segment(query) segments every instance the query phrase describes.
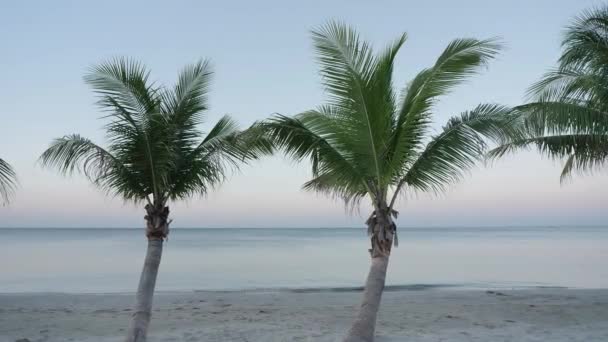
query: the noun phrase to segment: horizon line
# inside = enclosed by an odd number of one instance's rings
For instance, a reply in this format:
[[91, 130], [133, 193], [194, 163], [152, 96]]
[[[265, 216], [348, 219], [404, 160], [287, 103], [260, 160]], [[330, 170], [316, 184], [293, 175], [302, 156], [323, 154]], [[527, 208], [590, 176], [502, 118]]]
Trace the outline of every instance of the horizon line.
[[[608, 225], [600, 224], [565, 225], [534, 225], [529, 225], [449, 225], [431, 225], [423, 226], [419, 225], [411, 226], [399, 226], [397, 227], [403, 229], [430, 228], [601, 228], [605, 227], [608, 228]], [[169, 229], [207, 229], [211, 230], [228, 229], [367, 229], [363, 226], [358, 227], [352, 226], [320, 227], [309, 226], [302, 227], [295, 227], [271, 226], [267, 227], [253, 226], [248, 227], [244, 226], [239, 227], [223, 226], [212, 226], [210, 227], [174, 227]], [[145, 227], [132, 227], [127, 226], [117, 227], [101, 227], [97, 226], [81, 227], [69, 227], [47, 226], [22, 226], [18, 227], [0, 226], [0, 229], [90, 229], [94, 230], [111, 229], [133, 229], [131, 230], [140, 229], [144, 230]]]

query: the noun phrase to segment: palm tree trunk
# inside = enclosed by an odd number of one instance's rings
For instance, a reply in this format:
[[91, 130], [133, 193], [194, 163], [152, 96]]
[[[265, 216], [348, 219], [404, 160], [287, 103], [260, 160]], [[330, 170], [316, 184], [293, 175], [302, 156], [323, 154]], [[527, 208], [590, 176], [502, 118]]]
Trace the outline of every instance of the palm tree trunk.
[[367, 278], [363, 295], [363, 300], [357, 316], [344, 341], [345, 342], [370, 342], [374, 341], [375, 328], [382, 295], [384, 289], [388, 264], [390, 256], [380, 256], [372, 258], [370, 270]]
[[368, 230], [371, 236], [371, 244], [372, 248], [369, 251], [371, 255], [371, 267], [366, 282], [363, 294], [363, 300], [356, 318], [346, 336], [343, 342], [373, 342], [374, 340], [376, 323], [382, 295], [385, 285], [386, 277], [390, 254], [396, 232], [396, 227], [388, 213], [386, 205], [380, 205], [368, 221]]
[[146, 256], [140, 278], [136, 298], [135, 308], [125, 342], [145, 342], [147, 338], [147, 331], [151, 319], [152, 305], [155, 287], [163, 249], [163, 242], [168, 234], [170, 221], [168, 220], [169, 208], [161, 205], [152, 206], [146, 205], [147, 214], [145, 218], [147, 222], [146, 234], [148, 239], [148, 244]]
[[136, 298], [135, 311], [133, 314], [131, 323], [126, 340], [126, 342], [146, 342], [147, 332], [151, 317], [151, 312], [154, 292], [156, 281], [161, 259], [163, 244], [163, 240], [159, 238], [151, 238], [148, 242], [146, 257], [140, 279]]

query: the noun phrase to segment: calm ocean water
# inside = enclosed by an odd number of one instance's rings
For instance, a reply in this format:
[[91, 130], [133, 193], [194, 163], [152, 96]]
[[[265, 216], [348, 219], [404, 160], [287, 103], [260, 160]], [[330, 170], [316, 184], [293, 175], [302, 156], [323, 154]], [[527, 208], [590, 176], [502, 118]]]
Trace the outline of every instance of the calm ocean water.
[[[584, 288], [608, 288], [608, 228], [597, 227], [565, 228], [402, 228], [399, 232], [400, 246], [394, 251], [389, 270], [388, 285], [442, 285], [485, 288], [541, 286], [560, 286]], [[158, 291], [255, 289], [260, 288], [305, 288], [361, 286], [368, 270], [368, 241], [363, 228], [357, 229], [173, 229], [165, 248], [157, 287]], [[0, 229], [0, 292], [132, 292], [136, 287], [145, 251], [146, 244], [142, 229]]]

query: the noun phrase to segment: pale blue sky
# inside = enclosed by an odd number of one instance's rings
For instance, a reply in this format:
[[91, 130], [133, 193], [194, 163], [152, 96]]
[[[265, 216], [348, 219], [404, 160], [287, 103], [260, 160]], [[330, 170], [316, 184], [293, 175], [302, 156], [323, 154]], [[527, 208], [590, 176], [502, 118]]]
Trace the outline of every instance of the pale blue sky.
[[[440, 103], [435, 120], [438, 128], [446, 119], [483, 101], [514, 105], [523, 101], [524, 90], [557, 60], [561, 30], [576, 13], [602, 2], [589, 0], [493, 1], [194, 1], [55, 1], [3, 1], [0, 5], [0, 117], [0, 155], [15, 166], [22, 186], [12, 206], [0, 209], [0, 227], [63, 226], [69, 227], [142, 226], [143, 211], [118, 199], [107, 198], [80, 177], [66, 179], [49, 170], [41, 170], [34, 162], [52, 138], [76, 131], [103, 144], [99, 110], [94, 105], [94, 96], [81, 79], [88, 66], [112, 56], [132, 56], [146, 63], [160, 82], [172, 82], [181, 67], [202, 57], [211, 58], [216, 73], [210, 96], [209, 123], [228, 112], [244, 126], [276, 112], [291, 115], [322, 103], [323, 97], [308, 31], [330, 19], [340, 19], [354, 26], [379, 48], [405, 30], [410, 35], [396, 63], [395, 83], [400, 87], [420, 69], [430, 65], [449, 41], [458, 37], [502, 37], [508, 47], [487, 70]], [[559, 186], [559, 163], [540, 159], [535, 153], [522, 153], [486, 167], [480, 166], [467, 179], [440, 198], [420, 195], [400, 201], [400, 226], [527, 225], [604, 224], [608, 218], [604, 203], [608, 203], [607, 175], [577, 177], [567, 185]], [[361, 214], [348, 215], [339, 202], [299, 190], [309, 173], [307, 164], [296, 165], [280, 157], [272, 157], [245, 168], [216, 192], [181, 204], [171, 204], [175, 227], [266, 227], [359, 226], [369, 207], [363, 207]]]

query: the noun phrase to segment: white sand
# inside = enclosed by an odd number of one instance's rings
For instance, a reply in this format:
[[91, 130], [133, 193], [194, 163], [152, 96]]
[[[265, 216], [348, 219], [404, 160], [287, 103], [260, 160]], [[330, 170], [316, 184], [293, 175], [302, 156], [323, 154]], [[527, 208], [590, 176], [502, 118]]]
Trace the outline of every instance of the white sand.
[[[587, 341], [608, 341], [608, 289], [600, 290], [545, 289], [501, 291], [497, 294], [479, 290], [445, 290], [393, 291], [385, 293], [378, 324], [377, 341]], [[359, 301], [360, 292], [195, 292], [191, 293], [159, 293], [156, 298], [149, 341], [338, 341], [348, 327]], [[13, 342], [23, 338], [32, 341], [121, 341], [129, 319], [133, 296], [113, 294], [87, 295], [55, 294], [2, 294], [0, 298], [0, 341]]]

